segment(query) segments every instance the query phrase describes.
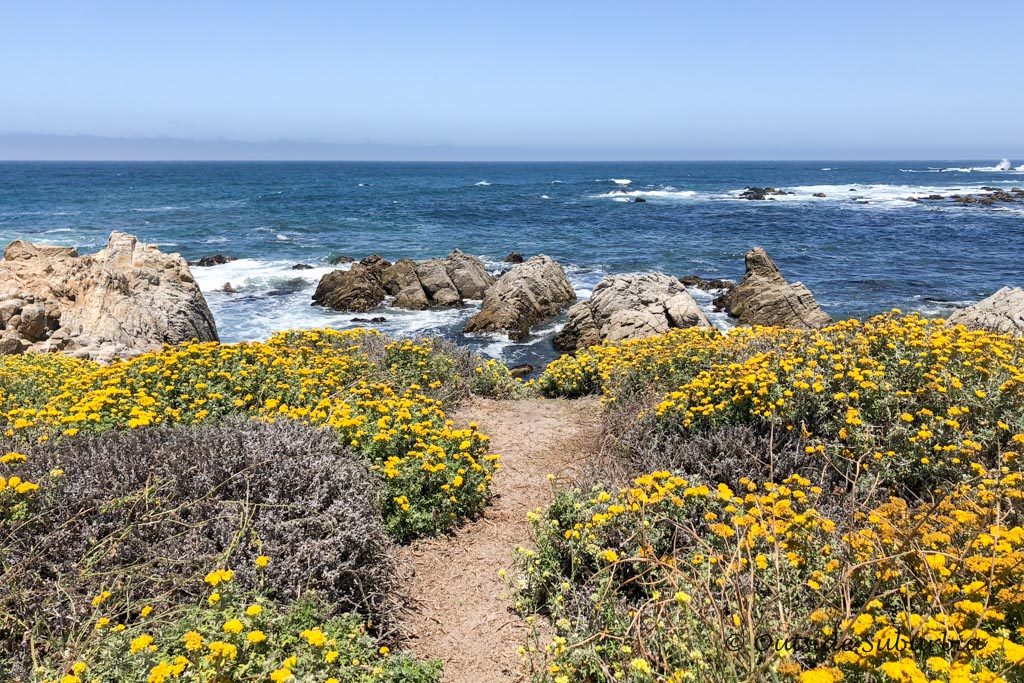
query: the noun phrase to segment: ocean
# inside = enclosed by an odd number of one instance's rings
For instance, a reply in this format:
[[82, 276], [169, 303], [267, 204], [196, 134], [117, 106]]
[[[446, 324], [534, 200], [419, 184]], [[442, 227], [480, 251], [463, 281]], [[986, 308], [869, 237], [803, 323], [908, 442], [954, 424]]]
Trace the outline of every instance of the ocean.
[[[911, 198], [979, 192], [982, 187], [1008, 189], [1024, 186], [1024, 165], [980, 160], [967, 162], [408, 163], [238, 162], [0, 162], [0, 240], [26, 239], [39, 243], [74, 246], [85, 252], [101, 249], [111, 230], [127, 231], [191, 260], [218, 253], [238, 258], [227, 265], [193, 269], [225, 342], [263, 339], [276, 330], [315, 326], [352, 327], [355, 315], [310, 306], [310, 298], [332, 255], [426, 258], [445, 256], [455, 247], [482, 258], [491, 270], [502, 269], [504, 256], [515, 249], [527, 257], [542, 252], [562, 263], [581, 299], [608, 273], [647, 271], [738, 280], [744, 273], [743, 256], [752, 246], [764, 246], [790, 281], [803, 281], [833, 318], [864, 317], [896, 307], [934, 317], [981, 299], [1005, 284], [1024, 286], [1024, 200], [987, 206]], [[397, 336], [443, 335], [510, 363], [542, 363], [556, 356], [550, 341], [561, 320], [544, 325], [531, 337], [516, 345], [498, 335], [466, 338], [460, 327], [479, 307], [471, 304], [464, 308], [419, 312], [384, 308], [359, 317], [385, 316], [378, 330]], [[746, 186], [772, 186], [794, 193], [752, 202], [739, 197]], [[700, 304], [710, 308], [711, 294], [693, 291]], [[723, 328], [732, 324], [718, 313], [712, 320]], [[234, 295], [221, 291], [227, 281], [240, 291]], [[315, 266], [307, 270], [292, 270], [299, 263]]]

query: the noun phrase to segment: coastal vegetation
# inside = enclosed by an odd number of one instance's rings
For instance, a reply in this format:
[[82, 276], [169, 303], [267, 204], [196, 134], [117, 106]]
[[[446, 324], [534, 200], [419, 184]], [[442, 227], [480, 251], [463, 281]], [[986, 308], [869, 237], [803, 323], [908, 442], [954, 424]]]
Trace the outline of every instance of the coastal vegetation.
[[0, 463], [0, 651], [15, 680], [78, 683], [93, 681], [439, 681], [443, 664], [405, 651], [397, 546], [430, 536], [451, 535], [484, 512], [502, 475], [500, 458], [476, 423], [458, 424], [450, 415], [468, 396], [572, 401], [594, 395], [603, 403], [601, 447], [570, 482], [553, 481], [550, 502], [527, 515], [531, 539], [509, 549], [508, 606], [533, 628], [519, 651], [525, 674], [538, 683], [729, 681], [1022, 681], [1024, 651], [1024, 340], [894, 311], [862, 322], [848, 319], [819, 329], [690, 327], [630, 341], [605, 342], [554, 361], [536, 380], [521, 384], [504, 366], [437, 340], [392, 340], [371, 331], [292, 330], [256, 344], [189, 343], [105, 365], [56, 354], [0, 357], [0, 420], [4, 424]]
[[0, 420], [5, 424], [0, 472], [0, 570], [5, 588], [0, 603], [0, 668], [26, 680], [257, 680], [315, 676], [348, 681], [437, 680], [438, 665], [389, 654], [397, 633], [393, 543], [446, 532], [483, 511], [500, 461], [474, 423], [457, 427], [444, 412], [473, 392], [501, 397], [521, 390], [506, 368], [434, 340], [392, 341], [374, 332], [317, 330], [277, 334], [265, 343], [190, 343], [103, 366], [90, 361], [44, 353], [0, 358]]
[[554, 628], [554, 637], [523, 652], [538, 681], [919, 681], [1020, 681], [1024, 671], [1024, 342], [895, 311], [862, 323], [852, 319], [815, 331], [768, 328], [737, 329], [725, 336], [695, 327], [641, 340], [602, 345], [552, 363], [537, 384], [549, 397], [599, 393], [606, 405], [608, 450], [591, 485], [561, 491], [551, 506], [530, 515], [535, 547], [522, 547], [513, 586], [517, 610], [547, 615]]

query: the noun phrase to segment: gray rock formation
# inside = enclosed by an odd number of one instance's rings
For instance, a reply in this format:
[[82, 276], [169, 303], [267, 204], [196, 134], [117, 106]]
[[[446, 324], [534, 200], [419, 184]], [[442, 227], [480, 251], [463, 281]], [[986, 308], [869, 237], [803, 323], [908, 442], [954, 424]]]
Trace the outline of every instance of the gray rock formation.
[[335, 270], [322, 277], [313, 295], [314, 304], [345, 311], [365, 312], [381, 304], [386, 296], [386, 290], [381, 282], [379, 270], [361, 263], [354, 263], [349, 270]]
[[757, 247], [747, 253], [745, 258], [746, 272], [743, 280], [726, 294], [716, 299], [715, 305], [724, 309], [742, 325], [760, 325], [810, 329], [824, 327], [832, 322], [832, 318], [819, 307], [812, 294], [801, 282], [789, 284], [763, 248]]
[[569, 311], [566, 324], [554, 339], [554, 347], [561, 351], [572, 352], [598, 344], [605, 340], [614, 341], [643, 338], [666, 332], [672, 328], [711, 327], [710, 322], [678, 279], [659, 273], [630, 273], [606, 276], [596, 286], [590, 299], [576, 304]]
[[494, 283], [494, 278], [489, 274], [481, 261], [456, 249], [448, 257], [417, 262], [405, 258], [391, 264], [375, 254], [352, 266], [350, 270], [336, 270], [322, 277], [313, 298], [314, 303], [339, 310], [364, 312], [383, 303], [387, 294], [394, 297], [393, 306], [414, 310], [459, 305], [466, 299], [475, 300], [482, 299], [486, 290]]
[[558, 314], [566, 306], [576, 299], [575, 293], [561, 265], [545, 255], [537, 255], [522, 263], [514, 266], [488, 289], [484, 297], [482, 310], [469, 320], [464, 328], [465, 332], [506, 332], [511, 340], [519, 341], [526, 337], [533, 326]]
[[962, 324], [970, 329], [987, 331], [1024, 337], [1024, 289], [1019, 288], [1003, 287], [990, 296], [977, 303], [954, 312], [948, 319], [949, 324]]
[[163, 344], [192, 340], [213, 341], [218, 339], [215, 323], [203, 296], [182, 256], [162, 253], [156, 246], [143, 244], [130, 234], [111, 232], [107, 246], [95, 254], [82, 256], [73, 248], [42, 246], [19, 240], [6, 247], [0, 269], [0, 350], [7, 353], [60, 351], [105, 362], [116, 356], [128, 357], [159, 348]]

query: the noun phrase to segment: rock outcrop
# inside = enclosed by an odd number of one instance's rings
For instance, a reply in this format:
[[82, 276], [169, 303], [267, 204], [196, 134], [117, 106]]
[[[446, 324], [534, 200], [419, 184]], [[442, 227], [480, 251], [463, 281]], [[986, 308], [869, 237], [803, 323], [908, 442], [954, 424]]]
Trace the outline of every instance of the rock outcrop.
[[555, 316], [576, 299], [575, 293], [561, 265], [545, 255], [537, 255], [513, 267], [488, 289], [483, 299], [482, 309], [465, 324], [464, 332], [506, 332], [511, 340], [520, 341], [526, 337], [534, 325]]
[[954, 312], [948, 319], [949, 324], [962, 324], [970, 329], [987, 331], [1024, 337], [1024, 289], [1019, 288], [1003, 287], [992, 295], [975, 304]]
[[375, 254], [353, 264], [349, 270], [336, 270], [322, 277], [313, 298], [313, 303], [339, 310], [365, 312], [383, 303], [387, 294], [394, 297], [393, 306], [414, 310], [459, 305], [465, 300], [479, 300], [494, 282], [481, 261], [456, 249], [448, 257], [417, 262], [410, 259], [402, 259], [392, 264]]
[[237, 260], [236, 257], [223, 255], [223, 254], [218, 253], [211, 256], [202, 257], [202, 258], [188, 262], [188, 266], [205, 267], [210, 267], [218, 265], [222, 265]]
[[743, 192], [739, 195], [741, 199], [752, 200], [760, 200], [773, 199], [773, 196], [781, 196], [794, 194], [794, 193], [779, 189], [770, 186], [768, 187], [746, 187]]
[[156, 246], [143, 244], [130, 234], [112, 232], [105, 248], [94, 254], [82, 256], [73, 248], [36, 245], [19, 239], [6, 247], [0, 267], [0, 348], [5, 353], [60, 351], [105, 362], [116, 356], [129, 357], [169, 344], [191, 340], [216, 341], [218, 337], [213, 317], [184, 259], [178, 254], [164, 254]]
[[710, 322], [679, 280], [661, 273], [629, 273], [606, 276], [597, 284], [590, 299], [576, 304], [569, 311], [566, 324], [554, 338], [554, 346], [558, 351], [572, 352], [606, 341], [615, 341], [643, 338], [666, 332], [672, 328], [711, 327]]
[[810, 291], [800, 282], [788, 283], [764, 249], [757, 247], [747, 253], [745, 258], [746, 272], [743, 280], [726, 294], [714, 300], [715, 305], [725, 310], [743, 325], [760, 325], [811, 329], [823, 327], [832, 322], [832, 318], [820, 308]]
[[380, 280], [380, 270], [361, 263], [354, 263], [349, 270], [335, 270], [322, 277], [312, 297], [314, 304], [345, 311], [365, 312], [379, 305], [385, 300], [386, 292]]

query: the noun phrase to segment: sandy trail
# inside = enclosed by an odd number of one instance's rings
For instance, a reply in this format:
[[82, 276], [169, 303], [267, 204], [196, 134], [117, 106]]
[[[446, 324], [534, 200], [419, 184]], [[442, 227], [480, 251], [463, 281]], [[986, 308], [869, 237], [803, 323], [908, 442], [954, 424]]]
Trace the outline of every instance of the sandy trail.
[[494, 477], [494, 498], [483, 518], [460, 529], [452, 537], [419, 541], [401, 550], [404, 592], [412, 599], [407, 624], [410, 631], [409, 648], [420, 658], [438, 658], [444, 662], [444, 683], [480, 683], [523, 681], [517, 649], [525, 641], [527, 626], [501, 597], [507, 586], [498, 570], [512, 568], [515, 546], [529, 543], [527, 512], [550, 502], [553, 489], [547, 475], [554, 474], [558, 485], [572, 478], [577, 467], [594, 451], [600, 431], [600, 406], [596, 398], [570, 401], [534, 399], [511, 401], [473, 399], [452, 416], [459, 426], [474, 420], [491, 440], [491, 451], [501, 455], [501, 469]]

